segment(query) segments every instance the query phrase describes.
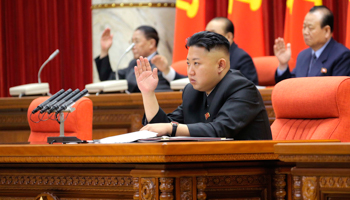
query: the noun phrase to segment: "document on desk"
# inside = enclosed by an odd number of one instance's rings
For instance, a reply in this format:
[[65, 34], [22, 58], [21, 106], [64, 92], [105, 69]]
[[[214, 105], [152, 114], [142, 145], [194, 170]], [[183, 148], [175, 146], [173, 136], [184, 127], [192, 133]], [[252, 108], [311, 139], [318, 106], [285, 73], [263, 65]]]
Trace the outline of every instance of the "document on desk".
[[153, 132], [149, 131], [135, 131], [137, 132], [133, 132], [119, 135], [103, 138], [99, 140], [96, 141], [96, 143], [102, 143], [106, 144], [111, 143], [127, 143], [136, 141], [140, 139], [145, 139], [149, 138], [156, 137], [158, 133]]

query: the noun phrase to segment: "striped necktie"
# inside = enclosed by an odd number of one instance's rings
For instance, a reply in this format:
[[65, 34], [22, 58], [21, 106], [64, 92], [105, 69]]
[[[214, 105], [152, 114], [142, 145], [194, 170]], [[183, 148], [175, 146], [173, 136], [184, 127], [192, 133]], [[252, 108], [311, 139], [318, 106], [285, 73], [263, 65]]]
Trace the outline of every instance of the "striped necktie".
[[313, 65], [317, 59], [316, 55], [314, 54], [316, 53], [313, 53], [311, 58], [309, 66], [308, 75], [312, 72], [311, 71]]

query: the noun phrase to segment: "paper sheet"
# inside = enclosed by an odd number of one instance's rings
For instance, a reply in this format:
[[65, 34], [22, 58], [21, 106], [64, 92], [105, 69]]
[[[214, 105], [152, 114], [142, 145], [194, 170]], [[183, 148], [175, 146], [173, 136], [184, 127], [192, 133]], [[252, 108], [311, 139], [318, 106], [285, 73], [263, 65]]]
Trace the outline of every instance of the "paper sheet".
[[137, 131], [135, 132], [127, 133], [125, 134], [108, 137], [101, 139], [97, 142], [102, 143], [126, 143], [135, 141], [141, 139], [145, 139], [155, 137], [157, 136], [157, 133], [149, 131]]

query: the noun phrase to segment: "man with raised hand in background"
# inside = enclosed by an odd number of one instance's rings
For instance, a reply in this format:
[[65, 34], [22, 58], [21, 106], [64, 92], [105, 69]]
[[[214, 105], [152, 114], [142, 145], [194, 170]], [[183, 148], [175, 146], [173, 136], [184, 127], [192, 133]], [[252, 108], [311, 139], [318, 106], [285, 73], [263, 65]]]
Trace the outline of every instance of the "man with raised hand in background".
[[[133, 69], [136, 64], [136, 59], [141, 56], [146, 57], [152, 62], [151, 67], [159, 69], [158, 78], [159, 76], [159, 83], [156, 89], [158, 91], [167, 91], [171, 90], [169, 82], [175, 79], [184, 78], [181, 74], [174, 73], [172, 77], [168, 78], [162, 71], [170, 71], [167, 60], [158, 55], [157, 48], [159, 40], [158, 33], [153, 27], [149, 26], [139, 26], [134, 32], [132, 38], [132, 42], [136, 45], [131, 49], [134, 55], [134, 59], [130, 61], [130, 62], [127, 68], [118, 70], [118, 75], [119, 79], [126, 79], [128, 83], [128, 92], [140, 92], [140, 90], [138, 89]], [[106, 28], [102, 34], [100, 42], [101, 42], [101, 54], [95, 60], [95, 61], [99, 75], [100, 81], [111, 80], [116, 80], [116, 76], [115, 72], [113, 72], [110, 64], [108, 52], [113, 42], [113, 36], [110, 32], [110, 28]]]
[[326, 6], [313, 6], [305, 17], [303, 27], [303, 35], [305, 43], [310, 47], [300, 52], [297, 59], [295, 68], [291, 73], [287, 64], [291, 57], [291, 45], [289, 44], [285, 45], [283, 38], [278, 38], [275, 40], [274, 53], [279, 61], [279, 65], [275, 74], [275, 79], [276, 83], [287, 78], [300, 77], [325, 76], [350, 76], [350, 50], [341, 44], [337, 42], [332, 38], [333, 34], [333, 27], [334, 19], [333, 14]]

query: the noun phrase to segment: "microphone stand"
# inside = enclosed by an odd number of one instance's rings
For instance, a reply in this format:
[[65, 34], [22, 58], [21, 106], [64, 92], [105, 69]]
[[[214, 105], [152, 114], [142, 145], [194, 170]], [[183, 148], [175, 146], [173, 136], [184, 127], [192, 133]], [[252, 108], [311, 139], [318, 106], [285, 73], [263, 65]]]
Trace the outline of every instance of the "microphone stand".
[[46, 66], [46, 64], [54, 58], [59, 52], [58, 48], [56, 51], [52, 53], [49, 57], [42, 65], [39, 70], [38, 75], [38, 83], [41, 83], [41, 73], [42, 69]]
[[121, 62], [123, 57], [134, 47], [135, 43], [132, 43], [126, 50], [122, 55], [119, 60], [117, 64], [116, 70], [115, 74], [116, 72], [116, 80], [120, 80], [119, 79], [118, 71], [120, 63]]

